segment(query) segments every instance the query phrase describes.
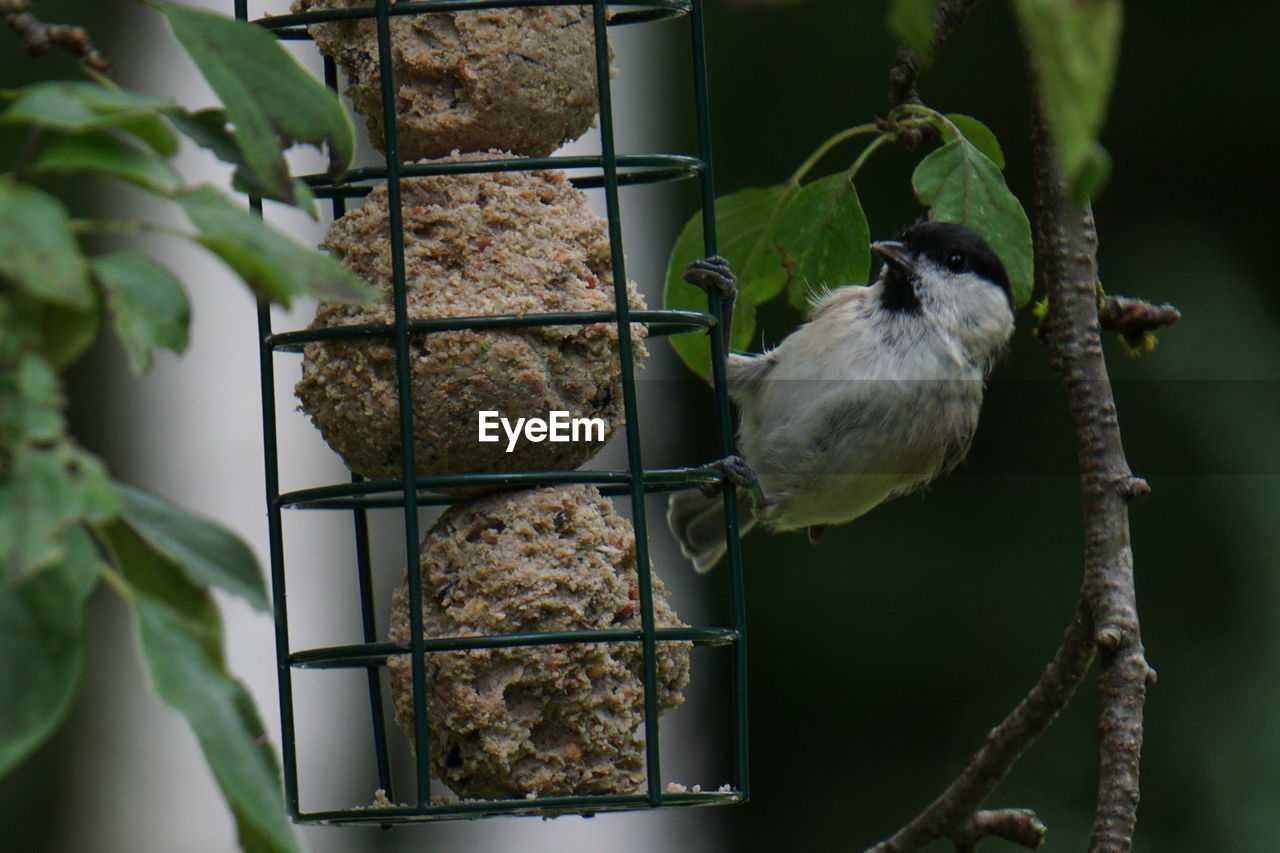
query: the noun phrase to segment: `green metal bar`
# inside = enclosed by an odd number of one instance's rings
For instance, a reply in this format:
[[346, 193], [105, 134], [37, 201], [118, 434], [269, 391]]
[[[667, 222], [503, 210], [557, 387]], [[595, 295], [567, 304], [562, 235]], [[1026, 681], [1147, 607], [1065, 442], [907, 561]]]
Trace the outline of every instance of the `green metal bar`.
[[[747, 696], [747, 648], [745, 586], [742, 572], [736, 489], [727, 486], [723, 489], [726, 519], [727, 559], [730, 582], [732, 622], [741, 633], [734, 650], [734, 723], [734, 783], [745, 801], [749, 796], [749, 770]], [[690, 16], [695, 105], [699, 152], [704, 167], [700, 174], [702, 195], [704, 246], [707, 255], [716, 254], [717, 248], [714, 208], [715, 192], [713, 173], [703, 6], [702, 0], [692, 0]], [[720, 332], [714, 329], [710, 335], [712, 350], [712, 375], [716, 396], [716, 417], [720, 439], [720, 452], [724, 457], [735, 453], [733, 425], [727, 389], [726, 368], [727, 352]], [[722, 317], [720, 299], [709, 294], [708, 309], [721, 323], [732, 323], [732, 317]]]
[[[280, 703], [284, 797], [288, 814], [296, 821], [300, 814], [296, 752], [296, 737], [293, 707], [292, 672], [288, 664], [289, 646], [282, 522], [282, 515], [277, 503], [279, 495], [279, 460], [274, 393], [275, 383], [272, 349], [264, 343], [271, 333], [270, 306], [260, 299], [257, 304], [261, 398], [264, 439], [264, 481], [268, 511], [268, 529], [276, 655], [277, 686]], [[247, 21], [247, 0], [234, 0], [235, 18]], [[259, 215], [263, 214], [260, 198], [250, 197], [250, 207]]]
[[[373, 597], [372, 571], [367, 513], [363, 507], [356, 507], [353, 512], [358, 591], [359, 591], [363, 640], [367, 645], [378, 642]], [[378, 662], [368, 662], [366, 670], [366, 678], [369, 697], [375, 761], [379, 787], [386, 792], [387, 797], [394, 798], [386, 731], [386, 718], [383, 706], [380, 679], [381, 670]], [[353, 483], [360, 483], [363, 478], [353, 473], [352, 478]]]
[[[632, 471], [565, 470], [515, 473], [482, 473], [416, 477], [415, 488], [422, 490], [434, 490], [463, 487], [532, 487], [549, 485], [586, 483], [600, 485], [618, 484], [630, 488], [633, 478]], [[404, 485], [400, 480], [384, 479], [295, 490], [278, 496], [280, 507], [298, 507], [334, 498], [350, 498], [379, 495], [384, 493], [401, 494]], [[642, 479], [648, 491], [665, 491], [691, 484], [710, 484], [720, 482], [724, 475], [712, 467], [653, 470], [643, 472]], [[442, 494], [443, 501], [431, 501], [430, 505], [457, 502], [460, 498]], [[351, 508], [327, 505], [313, 508]], [[426, 505], [427, 501], [419, 496], [419, 505]], [[395, 504], [383, 504], [400, 506], [400, 497]]]
[[[409, 321], [408, 328], [411, 334], [431, 333], [444, 331], [578, 325], [619, 321], [616, 311], [593, 311], [589, 312], [558, 312], [422, 319]], [[390, 338], [396, 334], [396, 325], [381, 323], [361, 323], [273, 334], [266, 343], [283, 351], [300, 351], [303, 344], [317, 341], [360, 338]], [[629, 320], [668, 328], [673, 332], [698, 331], [716, 327], [719, 321], [712, 315], [693, 311], [660, 310], [632, 311]]]
[[[298, 822], [309, 824], [357, 824], [376, 823], [387, 818], [408, 821], [430, 821], [466, 817], [475, 818], [493, 815], [524, 815], [550, 817], [567, 814], [592, 815], [599, 812], [627, 811], [653, 808], [647, 795], [583, 795], [507, 800], [460, 801], [420, 809], [400, 806], [305, 813]], [[737, 791], [704, 791], [681, 794], [665, 794], [660, 807], [693, 807], [742, 803], [745, 798]]]
[[[642, 629], [614, 629], [584, 630], [460, 637], [426, 638], [423, 645], [427, 652], [440, 652], [466, 650], [564, 644], [641, 642], [645, 639]], [[407, 648], [388, 642], [370, 642], [298, 651], [291, 655], [289, 661], [292, 666], [303, 668], [352, 668], [382, 664], [388, 656], [408, 654]], [[656, 628], [655, 639], [662, 642], [687, 642], [699, 646], [720, 647], [736, 642], [741, 633], [731, 628]]]
[[[696, 172], [684, 167], [655, 168], [620, 174], [617, 180], [620, 186], [642, 185], [696, 177]], [[367, 196], [374, 186], [369, 184], [361, 184], [351, 185], [344, 183], [335, 185], [318, 184], [313, 186], [313, 194], [318, 198], [361, 198]], [[601, 188], [604, 184], [603, 176], [593, 175], [572, 177], [568, 178], [570, 184], [577, 189]]]
[[662, 803], [658, 708], [658, 681], [652, 584], [643, 483], [644, 472], [641, 451], [634, 371], [635, 367], [621, 224], [618, 172], [611, 91], [610, 57], [607, 36], [607, 12], [605, 0], [593, 0], [592, 8], [595, 31], [596, 77], [601, 147], [604, 164], [606, 208], [614, 283], [624, 408], [626, 445], [631, 482], [631, 498], [643, 640], [644, 719], [647, 787], [650, 804], [656, 807]]
[[[402, 164], [400, 172], [402, 177], [425, 177], [460, 174], [547, 170], [603, 169], [603, 157], [594, 155], [574, 155], [531, 158], [452, 161]], [[700, 159], [684, 155], [643, 154], [639, 155], [618, 155], [617, 162], [620, 167], [633, 170], [665, 169], [677, 175], [691, 177], [701, 172], [702, 164]], [[343, 178], [342, 185], [366, 181], [377, 181], [386, 179], [386, 170], [382, 167], [363, 167], [350, 170]], [[313, 188], [321, 188], [331, 184], [330, 176], [320, 173], [298, 176]]]
[[[397, 116], [395, 106], [396, 92], [391, 54], [390, 18], [390, 0], [376, 0], [376, 21], [384, 128], [387, 183], [388, 218], [391, 239], [392, 291], [395, 316], [395, 341], [403, 483], [412, 483], [416, 473], [414, 442], [411, 371], [409, 354], [410, 338], [404, 263], [404, 239], [402, 217]], [[416, 794], [419, 808], [430, 803], [429, 738], [427, 723], [425, 662], [422, 653], [423, 639], [421, 573], [416, 491], [405, 487], [404, 492], [404, 531], [409, 595], [416, 753]]]
[[[376, 642], [376, 620], [374, 612], [372, 573], [367, 512], [364, 507], [353, 507], [353, 518], [358, 590], [360, 597], [363, 638], [366, 643]], [[375, 763], [379, 787], [392, 799], [394, 795], [386, 733], [387, 729], [380, 682], [380, 668], [376, 665], [368, 665], [366, 676], [369, 699]], [[331, 56], [323, 58], [323, 75], [326, 86], [336, 91], [338, 87], [337, 64]], [[335, 197], [332, 201], [332, 216], [335, 221], [346, 213], [345, 199]], [[352, 483], [362, 482], [360, 475], [352, 474]], [[270, 346], [271, 335], [267, 339]]]
[[[571, 6], [582, 6], [581, 0], [420, 0], [416, 2], [396, 3], [389, 12], [393, 16], [424, 13], [490, 9]], [[306, 25], [339, 20], [348, 20], [373, 17], [377, 7], [371, 5], [350, 8], [321, 10], [259, 18], [253, 22], [277, 32], [277, 36], [283, 38], [310, 38], [305, 29]], [[613, 0], [607, 5], [625, 8], [634, 7], [641, 11], [616, 13], [609, 24], [616, 25], [642, 22], [681, 15], [688, 11], [690, 0]], [[278, 32], [295, 26], [299, 29]]]
[[[281, 508], [278, 504], [279, 494], [279, 456], [276, 423], [275, 398], [275, 377], [272, 348], [265, 343], [272, 333], [269, 304], [259, 299], [257, 306], [261, 402], [264, 442], [264, 480], [268, 517], [268, 529], [277, 683], [280, 706], [284, 798], [288, 814], [295, 820], [299, 819], [300, 811], [291, 667], [287, 663], [290, 656]], [[234, 0], [234, 15], [241, 20], [247, 20], [247, 0]], [[250, 197], [250, 206], [257, 215], [262, 216], [261, 198]]]

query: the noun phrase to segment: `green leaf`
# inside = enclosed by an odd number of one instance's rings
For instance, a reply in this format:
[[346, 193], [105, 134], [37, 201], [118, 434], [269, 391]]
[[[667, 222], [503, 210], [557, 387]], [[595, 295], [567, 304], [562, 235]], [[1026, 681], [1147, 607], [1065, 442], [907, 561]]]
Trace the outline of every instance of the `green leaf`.
[[177, 153], [177, 137], [159, 113], [171, 105], [169, 101], [85, 81], [73, 82], [46, 82], [34, 84], [11, 94], [16, 96], [8, 108], [0, 113], [0, 123], [29, 124], [66, 133], [77, 134], [108, 128], [117, 128], [133, 135], [164, 157], [171, 157]]
[[151, 150], [137, 147], [105, 132], [91, 132], [80, 135], [63, 137], [42, 150], [39, 156], [29, 168], [35, 172], [55, 173], [80, 172], [98, 173], [126, 181], [162, 195], [169, 195], [181, 185], [181, 177], [169, 164], [168, 160]]
[[93, 305], [94, 296], [88, 275], [87, 264], [72, 233], [66, 208], [56, 198], [35, 188], [0, 178], [0, 280], [10, 281], [37, 299], [79, 309], [90, 309]]
[[930, 208], [931, 219], [964, 224], [982, 236], [1001, 259], [1009, 276], [1015, 306], [1022, 306], [1029, 300], [1033, 282], [1033, 261], [1030, 225], [1024, 209], [1010, 191], [996, 165], [974, 145], [966, 140], [955, 140], [930, 153], [917, 166], [912, 176], [912, 184], [921, 203]]
[[302, 246], [269, 225], [245, 207], [214, 188], [205, 185], [180, 192], [175, 199], [198, 230], [197, 240], [224, 261], [262, 297], [287, 306], [295, 295], [316, 295], [323, 298], [356, 301], [372, 298], [373, 291], [334, 259], [316, 250]]
[[119, 499], [109, 480], [105, 467], [97, 458], [64, 440], [49, 444], [18, 444], [12, 447], [4, 478], [0, 482], [0, 564], [6, 567], [11, 578], [29, 577], [65, 558], [63, 536], [66, 530], [83, 522], [98, 524], [113, 518], [119, 511]]
[[[141, 647], [154, 689], [161, 699], [184, 715], [191, 727], [235, 817], [246, 850], [299, 853], [286, 817], [280, 789], [280, 771], [249, 693], [225, 668], [222, 627], [218, 610], [207, 588], [191, 580], [183, 566], [151, 544], [152, 529], [144, 533], [134, 526], [134, 516], [116, 522], [103, 529], [133, 607]], [[167, 520], [174, 517], [168, 508], [159, 511]]]
[[243, 184], [264, 189], [262, 196], [289, 203], [300, 202], [281, 150], [299, 142], [329, 146], [329, 177], [338, 178], [348, 170], [355, 147], [354, 130], [335, 93], [304, 71], [264, 28], [206, 11], [166, 2], [159, 7], [177, 36], [225, 107], [227, 117], [235, 129], [234, 140], [242, 156], [238, 173]]
[[788, 296], [792, 305], [807, 315], [812, 298], [828, 288], [852, 284], [866, 284], [871, 266], [869, 228], [855, 189], [847, 173], [841, 172], [811, 182], [795, 194], [783, 212], [777, 227], [777, 239], [781, 249], [783, 265], [789, 270]]
[[61, 370], [77, 360], [97, 338], [101, 322], [101, 300], [97, 290], [90, 288], [91, 304], [85, 308], [77, 308], [39, 300], [22, 291], [11, 291], [3, 303], [8, 312], [8, 321], [0, 332], [5, 338], [6, 349], [13, 348], [4, 356], [0, 356], [0, 363], [13, 363], [16, 359], [15, 352], [29, 350], [39, 354], [54, 369]]
[[229, 127], [229, 121], [226, 111], [220, 108], [208, 108], [193, 112], [180, 107], [173, 107], [165, 113], [176, 129], [200, 146], [209, 150], [221, 160], [234, 165], [242, 164], [243, 158]]
[[78, 687], [84, 664], [83, 621], [84, 602], [96, 583], [100, 561], [94, 544], [85, 529], [74, 526], [61, 535], [60, 549], [64, 556], [58, 565], [18, 583], [0, 581], [0, 702], [0, 777], [6, 773], [41, 744], [62, 722]]
[[122, 518], [157, 551], [176, 563], [191, 581], [200, 584], [212, 584], [245, 598], [256, 608], [263, 611], [270, 609], [261, 573], [253, 552], [238, 536], [208, 520], [196, 516], [160, 498], [117, 482], [116, 487], [123, 500]]
[[[716, 199], [716, 223], [720, 254], [728, 259], [738, 279], [739, 292], [733, 319], [732, 348], [740, 350], [748, 347], [754, 334], [756, 306], [778, 295], [786, 285], [788, 277], [776, 240], [776, 226], [785, 207], [799, 190], [795, 186], [784, 184], [766, 188], [749, 188]], [[664, 301], [668, 308], [704, 312], [708, 306], [706, 293], [682, 280], [687, 265], [703, 255], [702, 218], [699, 211], [686, 225], [677, 239], [668, 262]], [[704, 333], [672, 337], [673, 347], [691, 369], [705, 379], [710, 375], [710, 342]]]
[[[995, 134], [983, 123], [977, 119], [963, 114], [951, 113], [945, 116], [960, 132], [962, 136], [976, 147], [994, 163], [1002, 172], [1005, 168], [1006, 164], [1003, 152]], [[942, 133], [945, 141], [952, 141], [955, 137], [945, 122], [937, 122], [937, 126]]]
[[1067, 186], [1074, 187], [1103, 126], [1113, 84], [1119, 50], [1123, 12], [1120, 0], [1015, 0], [1014, 5], [1021, 25], [1041, 99], [1045, 120], [1054, 141], [1058, 164]]
[[116, 252], [92, 258], [90, 262], [93, 275], [107, 295], [107, 302], [113, 314], [115, 329], [126, 349], [132, 367], [136, 373], [143, 373], [150, 367], [153, 349], [163, 347], [180, 354], [187, 348], [190, 306], [181, 283], [169, 270], [146, 256], [130, 252]]
[[[34, 328], [36, 321], [32, 319], [31, 307], [35, 300], [18, 298], [21, 294], [10, 291], [7, 298], [0, 298], [0, 364], [7, 366], [5, 370], [0, 370], [0, 394], [7, 394], [9, 376], [7, 370], [12, 365], [18, 362], [30, 350], [38, 344], [38, 329]], [[4, 408], [0, 406], [0, 423], [8, 422], [9, 418]], [[4, 444], [2, 436], [0, 436], [0, 447]]]
[[188, 624], [164, 606], [144, 595], [136, 598], [134, 608], [139, 637], [154, 689], [166, 703], [184, 715], [196, 736], [213, 773], [236, 819], [242, 842], [252, 845], [246, 849], [276, 853], [301, 853], [285, 814], [279, 768], [251, 698], [241, 683], [226, 672], [220, 661], [211, 659], [199, 638], [191, 635]]
[[1109, 180], [1111, 169], [1111, 158], [1108, 151], [1100, 144], [1095, 142], [1091, 146], [1083, 166], [1078, 173], [1074, 184], [1071, 188], [1072, 195], [1078, 200], [1095, 199], [1099, 196]]
[[174, 619], [182, 623], [188, 636], [200, 645], [205, 655], [219, 666], [223, 666], [223, 631], [220, 613], [207, 587], [193, 582], [174, 559], [157, 550], [129, 523], [122, 518], [101, 528], [101, 535], [109, 546], [120, 577], [127, 585], [131, 600], [144, 598], [168, 610]]
[[[169, 111], [170, 119], [178, 129], [199, 145], [213, 152], [219, 159], [238, 166], [233, 178], [233, 188], [245, 194], [270, 198], [272, 189], [255, 181], [254, 174], [246, 165], [242, 154], [229, 128], [226, 111], [221, 109], [206, 109], [192, 113], [178, 108]], [[313, 218], [318, 218], [314, 196], [310, 186], [296, 177], [293, 181], [293, 204], [307, 213]]]
[[890, 31], [900, 42], [912, 48], [920, 64], [928, 64], [931, 55], [935, 29], [934, 12], [939, 0], [892, 0], [888, 12], [887, 25]]
[[101, 309], [95, 292], [92, 307], [85, 309], [71, 308], [49, 303], [36, 303], [39, 319], [40, 336], [39, 351], [55, 369], [65, 368], [77, 360], [97, 338], [101, 320]]
[[[22, 442], [49, 444], [61, 437], [66, 427], [61, 413], [65, 403], [58, 376], [42, 357], [34, 353], [27, 352], [20, 355], [15, 366], [0, 372], [0, 447], [11, 448]], [[0, 306], [5, 305], [6, 300], [0, 300]]]

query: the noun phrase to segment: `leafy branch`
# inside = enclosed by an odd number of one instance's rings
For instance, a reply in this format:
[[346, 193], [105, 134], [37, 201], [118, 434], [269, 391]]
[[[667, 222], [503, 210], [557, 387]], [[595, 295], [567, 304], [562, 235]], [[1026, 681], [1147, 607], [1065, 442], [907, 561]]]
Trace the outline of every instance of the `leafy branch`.
[[[255, 26], [182, 5], [153, 2], [225, 106], [191, 112], [167, 99], [121, 89], [95, 69], [106, 67], [81, 28], [43, 25], [26, 12], [26, 3], [0, 0], [5, 19], [36, 53], [54, 43], [82, 56], [88, 80], [44, 81], [0, 93], [0, 123], [27, 128], [26, 145], [0, 178], [0, 641], [0, 775], [9, 771], [56, 731], [71, 703], [84, 670], [84, 605], [100, 582], [118, 593], [133, 612], [138, 639], [156, 694], [188, 719], [236, 820], [243, 848], [258, 851], [297, 851], [285, 814], [279, 768], [250, 696], [225, 667], [221, 621], [209, 588], [219, 586], [265, 611], [269, 607], [259, 566], [248, 547], [232, 533], [157, 498], [112, 481], [105, 465], [68, 433], [60, 371], [83, 356], [109, 319], [136, 372], [145, 372], [160, 347], [180, 354], [187, 345], [190, 307], [179, 277], [146, 254], [127, 249], [90, 253], [79, 242], [84, 235], [157, 233], [197, 243], [228, 264], [262, 301], [286, 304], [301, 294], [350, 300], [368, 297], [369, 289], [331, 258], [286, 237], [221, 188], [188, 184], [172, 165], [181, 134], [235, 166], [234, 187], [307, 210], [315, 208], [311, 191], [288, 173], [282, 150], [298, 142], [327, 148], [332, 177], [349, 168], [355, 134], [335, 95], [296, 65], [270, 34]], [[62, 200], [35, 182], [51, 174], [99, 178], [128, 184], [169, 202], [190, 222], [190, 229], [133, 220], [71, 218]]]
[[[739, 276], [739, 292], [733, 318], [731, 347], [748, 349], [755, 331], [755, 308], [783, 294], [791, 306], [806, 313], [811, 299], [830, 287], [867, 281], [871, 270], [870, 229], [853, 181], [875, 151], [887, 143], [919, 135], [921, 127], [930, 129], [944, 144], [921, 159], [911, 179], [917, 197], [934, 219], [965, 224], [982, 235], [1000, 256], [1009, 273], [1016, 305], [1028, 301], [1032, 285], [1030, 223], [1020, 203], [1009, 191], [1002, 174], [1004, 158], [994, 134], [976, 118], [955, 114], [945, 115], [919, 104], [902, 104], [889, 111], [887, 119], [844, 129], [819, 145], [783, 183], [767, 188], [748, 188], [716, 199], [716, 221], [720, 254], [726, 257]], [[683, 280], [682, 273], [691, 261], [703, 254], [701, 213], [685, 224], [672, 251], [667, 268], [665, 302], [668, 307], [695, 311], [705, 309], [705, 294]], [[861, 136], [871, 139], [846, 169], [805, 183], [805, 179], [837, 146]], [[704, 336], [682, 336], [671, 339], [674, 347], [691, 369], [705, 377], [709, 370], [710, 344]]]
[[1155, 682], [1155, 673], [1147, 663], [1139, 629], [1127, 503], [1150, 493], [1149, 484], [1131, 473], [1123, 449], [1114, 399], [1102, 351], [1096, 294], [1097, 270], [1097, 236], [1090, 204], [1074, 201], [1042, 108], [1049, 91], [1036, 85], [1034, 95], [1033, 154], [1036, 180], [1038, 253], [1042, 260], [1049, 306], [1044, 329], [1054, 367], [1063, 379], [1076, 438], [1085, 503], [1085, 573], [1082, 596], [1090, 611], [1092, 631], [1088, 643], [1100, 656], [1099, 688], [1101, 693], [1099, 786], [1089, 850], [1093, 853], [1130, 850], [1138, 803], [1139, 757], [1143, 740], [1142, 713], [1147, 687]]
[[[864, 124], [827, 139], [783, 185], [742, 190], [717, 200], [719, 248], [740, 276], [732, 347], [746, 349], [754, 333], [754, 309], [785, 291], [791, 304], [803, 311], [810, 294], [824, 286], [866, 282], [868, 274], [867, 221], [850, 181], [876, 148], [890, 140], [909, 150], [936, 143], [912, 172], [912, 188], [931, 218], [966, 224], [985, 238], [1006, 265], [1018, 307], [1030, 302], [1035, 267], [1047, 294], [1036, 310], [1053, 365], [1063, 377], [1078, 443], [1086, 510], [1085, 577], [1076, 612], [1055, 655], [1025, 698], [988, 736], [953, 782], [908, 824], [866, 853], [909, 853], [944, 838], [966, 852], [991, 835], [1036, 849], [1047, 832], [1032, 810], [983, 810], [982, 805], [1022, 755], [1069, 701], [1096, 657], [1101, 657], [1101, 752], [1099, 794], [1090, 851], [1128, 851], [1135, 823], [1142, 706], [1154, 674], [1144, 659], [1135, 600], [1126, 504], [1150, 489], [1127, 468], [1099, 335], [1101, 328], [1116, 328], [1133, 349], [1152, 349], [1155, 329], [1178, 322], [1177, 309], [1127, 297], [1102, 295], [1097, 276], [1097, 238], [1090, 205], [1109, 175], [1109, 158], [1097, 141], [1110, 95], [1118, 52], [1121, 13], [1118, 0], [1012, 0], [1029, 59], [1033, 93], [1033, 149], [1037, 218], [1034, 252], [1029, 218], [1003, 181], [1004, 156], [993, 133], [975, 118], [938, 112], [923, 104], [916, 89], [919, 72], [977, 4], [978, 0], [893, 0], [888, 21], [901, 43], [889, 73], [889, 113], [871, 125], [876, 135], [847, 170], [803, 185], [804, 177], [841, 142], [870, 132]], [[681, 272], [701, 251], [701, 221], [695, 216], [682, 233], [669, 261], [666, 297], [669, 306], [699, 310], [706, 297], [681, 282]], [[709, 349], [705, 338], [687, 337], [672, 341], [690, 367], [705, 376]]]
[[[1031, 60], [1033, 87], [1033, 160], [1037, 209], [1036, 260], [1048, 297], [1041, 334], [1048, 344], [1053, 365], [1063, 378], [1075, 431], [1085, 499], [1085, 573], [1076, 613], [1052, 662], [1020, 705], [990, 733], [961, 773], [931, 805], [889, 839], [870, 848], [868, 853], [903, 853], [919, 850], [936, 839], [951, 838], [959, 851], [975, 848], [974, 822], [994, 825], [979, 808], [1021, 755], [1050, 724], [1086, 676], [1094, 657], [1101, 656], [1100, 773], [1090, 852], [1129, 851], [1136, 822], [1143, 703], [1155, 676], [1145, 659], [1137, 615], [1127, 503], [1150, 492], [1146, 482], [1132, 475], [1125, 457], [1100, 338], [1100, 311], [1129, 334], [1148, 335], [1153, 327], [1177, 322], [1177, 310], [1121, 297], [1100, 302], [1098, 294], [1097, 237], [1088, 196], [1097, 189], [1097, 143], [1117, 50], [1119, 5], [1111, 0], [1078, 3], [1055, 0], [1014, 0]], [[1019, 837], [991, 831], [1026, 847], [1037, 848], [1044, 838], [1042, 827]], [[1021, 810], [1024, 827], [1040, 826], [1033, 813]]]

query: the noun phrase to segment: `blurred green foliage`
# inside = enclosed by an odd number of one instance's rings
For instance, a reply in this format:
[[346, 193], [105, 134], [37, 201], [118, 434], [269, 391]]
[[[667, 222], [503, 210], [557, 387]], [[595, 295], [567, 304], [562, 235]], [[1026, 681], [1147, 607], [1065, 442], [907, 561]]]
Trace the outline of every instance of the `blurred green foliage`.
[[[131, 92], [91, 71], [88, 80], [55, 79], [57, 64], [40, 66], [38, 82], [19, 87], [6, 79], [0, 122], [27, 130], [9, 169], [0, 180], [0, 469], [0, 777], [18, 769], [56, 731], [73, 704], [87, 668], [84, 609], [99, 580], [113, 588], [131, 609], [153, 690], [189, 721], [235, 818], [241, 846], [256, 853], [299, 851], [280, 790], [280, 768], [248, 691], [225, 667], [222, 624], [209, 584], [245, 595], [261, 611], [270, 607], [253, 552], [233, 534], [153, 496], [110, 482], [105, 464], [78, 445], [68, 427], [60, 371], [84, 355], [100, 328], [103, 305], [109, 306], [135, 371], [146, 370], [155, 346], [185, 350], [190, 312], [181, 281], [148, 256], [129, 252], [86, 255], [79, 242], [88, 233], [145, 233], [151, 224], [99, 217], [75, 221], [61, 200], [30, 180], [47, 174], [122, 180], [175, 202], [192, 222], [194, 233], [153, 226], [197, 242], [227, 263], [261, 299], [286, 305], [294, 295], [368, 297], [369, 290], [333, 258], [297, 243], [212, 185], [186, 186], [167, 160], [180, 150], [169, 114], [179, 130], [238, 166], [233, 183], [307, 209], [315, 206], [311, 191], [290, 177], [282, 149], [303, 141], [328, 147], [333, 176], [347, 170], [354, 148], [354, 129], [334, 93], [299, 67], [272, 35], [250, 24], [180, 4], [151, 4], [167, 17], [175, 36], [228, 108], [192, 115], [163, 98]], [[73, 184], [71, 195], [82, 202], [86, 190]]]

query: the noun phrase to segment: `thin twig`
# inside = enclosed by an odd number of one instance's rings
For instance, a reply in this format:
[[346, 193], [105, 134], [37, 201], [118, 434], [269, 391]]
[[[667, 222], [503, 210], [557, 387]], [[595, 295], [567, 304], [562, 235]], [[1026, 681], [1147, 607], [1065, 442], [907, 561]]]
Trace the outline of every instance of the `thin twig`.
[[0, 11], [6, 24], [21, 37], [29, 55], [36, 57], [43, 56], [56, 46], [66, 50], [86, 65], [104, 73], [110, 69], [110, 64], [94, 46], [87, 31], [83, 27], [69, 25], [44, 23], [31, 13], [29, 0], [0, 0]]
[[1087, 673], [1095, 651], [1089, 608], [1083, 597], [1054, 657], [1029, 693], [1005, 719], [988, 733], [984, 744], [972, 757], [965, 768], [938, 798], [892, 837], [867, 849], [866, 853], [908, 853], [919, 850], [941, 838], [950, 838], [960, 843], [976, 844], [972, 823], [981, 804], [1005, 776], [1020, 756], [1049, 725], [1068, 701]]
[[978, 842], [987, 837], [998, 837], [1032, 850], [1040, 848], [1046, 838], [1047, 830], [1033, 811], [1023, 809], [980, 810], [971, 817], [965, 829], [963, 837], [954, 839], [957, 853], [973, 853]]
[[1124, 453], [1114, 399], [1102, 350], [1097, 299], [1097, 238], [1091, 207], [1071, 201], [1055, 161], [1051, 138], [1045, 124], [1037, 90], [1033, 97], [1032, 148], [1037, 210], [1036, 257], [1044, 279], [1049, 305], [1042, 331], [1049, 346], [1052, 364], [1062, 377], [1077, 441], [1085, 507], [1085, 600], [1090, 611], [1101, 659], [1100, 686], [1101, 701], [1099, 790], [1089, 848], [1092, 853], [1127, 853], [1131, 847], [1139, 794], [1139, 759], [1143, 736], [1142, 712], [1147, 686], [1155, 677], [1146, 660], [1139, 630], [1128, 519], [1128, 502], [1149, 492], [1148, 484], [1131, 473]]
[[1171, 327], [1181, 320], [1181, 315], [1177, 308], [1168, 304], [1154, 304], [1138, 298], [1119, 295], [1107, 295], [1098, 307], [1098, 317], [1101, 328], [1118, 331], [1132, 347], [1140, 346], [1148, 334], [1164, 327]]
[[[898, 48], [889, 72], [889, 87], [888, 98], [890, 110], [905, 103], [920, 103], [915, 87], [919, 71], [919, 61], [914, 50], [905, 44]], [[940, 0], [934, 8], [934, 34], [930, 49], [931, 54], [936, 53], [958, 26], [965, 20], [972, 9], [981, 0]], [[896, 141], [905, 148], [912, 149], [936, 135], [937, 131], [930, 125], [923, 125], [908, 132], [898, 134]]]

